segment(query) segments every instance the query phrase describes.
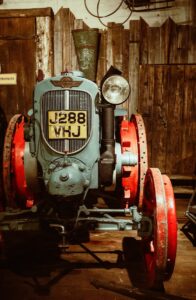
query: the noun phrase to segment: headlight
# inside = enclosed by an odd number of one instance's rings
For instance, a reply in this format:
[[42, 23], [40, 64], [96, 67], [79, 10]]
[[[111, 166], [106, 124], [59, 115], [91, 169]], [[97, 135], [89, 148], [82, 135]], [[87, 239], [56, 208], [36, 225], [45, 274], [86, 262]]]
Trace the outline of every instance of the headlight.
[[128, 99], [130, 92], [130, 88], [129, 84], [126, 79], [119, 75], [112, 75], [105, 80], [102, 86], [102, 94], [105, 100], [111, 104], [117, 105], [122, 103]]

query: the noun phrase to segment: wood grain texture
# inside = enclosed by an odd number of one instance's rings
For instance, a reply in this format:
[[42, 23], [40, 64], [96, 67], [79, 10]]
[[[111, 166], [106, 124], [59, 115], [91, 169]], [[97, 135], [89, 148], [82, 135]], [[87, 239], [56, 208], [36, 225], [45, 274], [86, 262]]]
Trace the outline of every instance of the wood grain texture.
[[101, 81], [107, 70], [107, 35], [107, 31], [105, 30], [101, 31], [100, 32], [99, 49], [98, 54], [98, 58], [97, 73], [97, 77], [96, 81], [100, 86]]
[[76, 19], [72, 12], [67, 8], [61, 8], [55, 16], [54, 25], [54, 55], [55, 67], [54, 65], [55, 70], [54, 71], [56, 75], [62, 72], [68, 71], [79, 70], [79, 67], [72, 34], [72, 30], [79, 29], [87, 29], [88, 27], [82, 19]]
[[139, 70], [140, 50], [140, 43], [139, 45], [140, 37], [140, 21], [138, 20], [132, 20], [134, 21], [130, 21], [130, 27], [129, 32], [130, 30], [129, 43], [129, 80], [131, 88], [131, 93], [129, 101], [129, 115], [130, 115], [137, 112], [138, 108], [139, 85]]
[[[46, 76], [50, 76], [53, 72], [53, 15], [50, 10], [46, 9], [45, 10], [35, 11], [28, 10], [23, 13], [23, 10], [15, 11], [11, 10], [8, 18], [3, 10], [0, 13], [0, 55], [1, 73], [17, 73], [17, 85], [10, 86], [2, 85], [0, 88], [0, 104], [5, 114], [8, 121], [14, 114], [18, 113], [27, 114], [27, 112], [32, 106], [33, 92], [38, 71], [40, 68]], [[44, 16], [40, 16], [42, 12]]]
[[196, 65], [186, 65], [184, 73], [185, 74], [184, 91], [184, 101], [182, 109], [182, 143], [181, 164], [181, 170], [183, 174], [195, 174], [196, 170], [196, 113]]
[[181, 151], [182, 153], [182, 119], [184, 96], [184, 65], [174, 65], [169, 67], [168, 82], [168, 105], [167, 134], [167, 138], [166, 161], [166, 172], [170, 174], [180, 174], [182, 170]]
[[[15, 39], [10, 39], [2, 38], [0, 41], [0, 53], [1, 73], [17, 73], [17, 85], [9, 86], [0, 86], [0, 104], [8, 120], [15, 114], [19, 112], [22, 113], [27, 113], [27, 111], [30, 107], [32, 103], [32, 95], [35, 82], [35, 34], [36, 36], [35, 27], [35, 22], [34, 18], [25, 18], [21, 19], [17, 18], [11, 19], [0, 19], [0, 31], [3, 36], [9, 35], [15, 36]], [[18, 36], [22, 36], [21, 40], [17, 35]]]
[[54, 61], [53, 57], [54, 52], [53, 37], [53, 27], [54, 29], [53, 21], [50, 17], [46, 16], [48, 17], [37, 17], [36, 20], [36, 51], [35, 55], [36, 59], [36, 73], [37, 75], [40, 69], [44, 74], [45, 78], [53, 76], [54, 72]]
[[53, 17], [54, 16], [52, 8], [48, 7], [44, 8], [40, 8], [28, 9], [6, 9], [0, 10], [0, 18], [13, 18], [20, 17], [18, 18], [30, 17], [47, 16]]

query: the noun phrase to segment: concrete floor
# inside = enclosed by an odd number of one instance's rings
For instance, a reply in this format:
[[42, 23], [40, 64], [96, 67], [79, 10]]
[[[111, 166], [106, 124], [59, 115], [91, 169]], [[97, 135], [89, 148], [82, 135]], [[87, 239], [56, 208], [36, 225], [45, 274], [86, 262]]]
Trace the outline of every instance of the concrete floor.
[[[43, 249], [42, 244], [42, 237], [38, 237], [32, 236], [23, 243], [23, 247], [17, 250], [17, 247], [9, 250], [11, 254], [8, 260], [1, 264], [0, 273], [0, 300], [40, 300], [44, 299], [49, 300], [59, 300], [63, 299], [72, 300], [92, 299], [90, 300], [151, 299], [196, 299], [196, 250], [190, 241], [180, 230], [185, 222], [184, 214], [188, 200], [186, 199], [177, 199], [178, 228], [178, 243], [177, 258], [174, 273], [170, 281], [164, 283], [165, 294], [156, 293], [150, 296], [141, 289], [131, 289], [132, 284], [129, 277], [126, 269], [121, 262], [122, 239], [128, 235], [134, 237], [134, 233], [121, 232], [107, 233], [109, 232], [95, 233], [91, 233], [91, 243], [84, 244], [93, 251], [104, 261], [110, 262], [100, 264], [88, 254], [84, 253], [71, 253], [58, 255], [60, 254], [52, 248], [52, 243]], [[72, 245], [68, 251], [80, 252], [84, 250], [78, 246]], [[118, 289], [115, 292], [107, 289]], [[135, 279], [131, 277], [132, 283]]]

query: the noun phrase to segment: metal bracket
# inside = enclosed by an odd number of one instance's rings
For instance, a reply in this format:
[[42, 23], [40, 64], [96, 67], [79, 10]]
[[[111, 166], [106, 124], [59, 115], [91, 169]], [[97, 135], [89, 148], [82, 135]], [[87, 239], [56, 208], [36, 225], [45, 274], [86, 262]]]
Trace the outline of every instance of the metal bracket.
[[[121, 230], [129, 230], [138, 229], [140, 221], [141, 221], [142, 217], [141, 213], [139, 213], [136, 206], [133, 206], [129, 208], [121, 209], [110, 209], [106, 208], [102, 209], [97, 208], [89, 209], [85, 206], [83, 205], [79, 208], [77, 220], [76, 222], [88, 222], [93, 224], [94, 226], [94, 230], [112, 231]], [[127, 215], [131, 218], [129, 219], [124, 219], [117, 217], [112, 217], [111, 214], [117, 214], [126, 216]], [[80, 216], [85, 213], [85, 217]]]

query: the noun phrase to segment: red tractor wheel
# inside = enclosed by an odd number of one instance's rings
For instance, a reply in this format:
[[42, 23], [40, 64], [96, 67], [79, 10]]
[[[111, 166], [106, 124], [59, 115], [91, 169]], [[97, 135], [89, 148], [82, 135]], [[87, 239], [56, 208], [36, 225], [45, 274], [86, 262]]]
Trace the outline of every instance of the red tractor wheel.
[[129, 151], [138, 156], [138, 161], [137, 165], [133, 166], [124, 166], [123, 169], [122, 184], [124, 191], [124, 196], [127, 201], [129, 206], [134, 204], [139, 206], [140, 209], [142, 206], [143, 194], [144, 180], [146, 172], [148, 168], [147, 145], [145, 128], [143, 120], [141, 115], [137, 114], [131, 116], [131, 121], [123, 120], [121, 124], [121, 141], [122, 153]]
[[144, 187], [144, 193], [142, 211], [143, 209], [143, 215], [152, 218], [153, 228], [150, 236], [142, 238], [142, 247], [146, 265], [148, 282], [149, 286], [153, 286], [158, 282], [168, 280], [172, 274], [175, 262], [177, 238], [176, 216], [172, 186], [167, 176], [162, 176], [159, 169], [154, 168], [148, 169], [145, 180]]
[[175, 263], [177, 244], [177, 222], [176, 211], [174, 194], [172, 185], [170, 180], [167, 175], [162, 175], [162, 177], [164, 184], [165, 192], [167, 207], [167, 212], [168, 232], [168, 237], [170, 237], [168, 243], [168, 248], [167, 261], [165, 275], [165, 280], [169, 280], [173, 272]]
[[25, 147], [24, 132], [24, 118], [21, 114], [17, 114], [12, 117], [8, 125], [6, 133], [4, 142], [3, 157], [3, 185], [6, 201], [6, 206], [11, 208], [15, 208], [19, 205], [26, 206], [28, 199], [28, 204], [31, 198], [29, 193], [27, 189], [24, 167], [24, 151]]

